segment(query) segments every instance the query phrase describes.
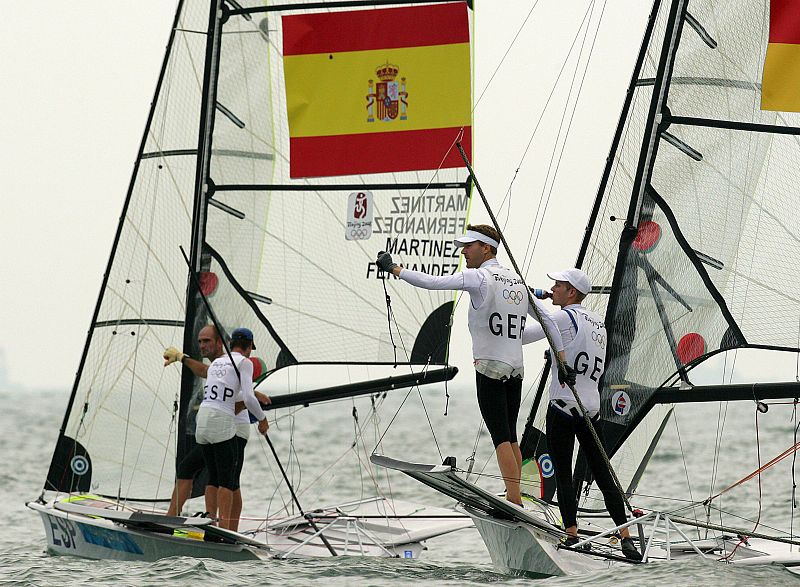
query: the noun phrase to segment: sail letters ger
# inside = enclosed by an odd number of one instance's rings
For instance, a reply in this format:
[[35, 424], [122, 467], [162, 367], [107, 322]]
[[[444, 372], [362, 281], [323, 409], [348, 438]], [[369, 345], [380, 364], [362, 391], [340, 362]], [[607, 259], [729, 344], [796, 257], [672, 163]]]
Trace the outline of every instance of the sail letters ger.
[[286, 94], [290, 136], [290, 174], [291, 178], [406, 171], [461, 166], [462, 162], [453, 144], [463, 127], [462, 144], [471, 156], [471, 82], [469, 28], [466, 3], [461, 2], [427, 6], [290, 15], [283, 17], [283, 41]]
[[766, 110], [800, 112], [800, 0], [770, 0], [770, 29], [769, 40], [763, 72], [761, 109]]

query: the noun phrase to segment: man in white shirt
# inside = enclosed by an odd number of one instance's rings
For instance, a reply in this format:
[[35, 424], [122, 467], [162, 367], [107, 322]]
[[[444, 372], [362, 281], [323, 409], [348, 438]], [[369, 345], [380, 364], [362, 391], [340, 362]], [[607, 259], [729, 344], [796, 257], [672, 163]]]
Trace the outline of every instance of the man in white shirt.
[[[465, 235], [455, 240], [455, 246], [461, 247], [467, 269], [449, 276], [435, 276], [402, 268], [394, 263], [388, 253], [380, 252], [376, 263], [379, 268], [417, 287], [433, 290], [462, 290], [470, 293], [469, 326], [472, 342], [478, 401], [482, 416], [495, 446], [497, 460], [506, 488], [506, 499], [521, 506], [520, 482], [522, 458], [517, 439], [516, 424], [521, 401], [521, 385], [524, 372], [522, 350], [522, 335], [529, 310], [528, 296], [521, 277], [498, 263], [496, 256], [500, 238], [496, 230], [489, 225], [468, 225]], [[557, 349], [561, 349], [560, 336], [553, 322], [545, 318], [548, 330]]]
[[[577, 493], [574, 485], [572, 465], [575, 438], [583, 450], [593, 476], [602, 492], [607, 509], [615, 524], [620, 525], [627, 521], [623, 499], [570, 389], [559, 384], [554, 365], [551, 376], [550, 399], [546, 420], [546, 433], [548, 450], [554, 467], [559, 508], [568, 537], [565, 543], [569, 547], [579, 541], [577, 533]], [[575, 390], [594, 426], [599, 419], [600, 397], [598, 385], [605, 368], [606, 331], [603, 318], [582, 306], [581, 302], [592, 289], [588, 277], [581, 269], [571, 268], [547, 276], [555, 281], [550, 295], [554, 305], [562, 307], [560, 311], [548, 312], [549, 316], [558, 326], [567, 362], [576, 372]], [[622, 552], [629, 559], [642, 560], [627, 528], [620, 531], [622, 538]], [[539, 324], [531, 324], [524, 330], [523, 345], [544, 338], [544, 332]], [[602, 442], [601, 429], [594, 427]]]
[[[178, 464], [176, 472], [176, 482], [167, 515], [179, 516], [184, 504], [191, 494], [194, 478], [205, 466], [201, 445], [193, 442], [193, 447]], [[214, 325], [206, 325], [199, 331], [197, 341], [201, 357], [212, 362], [224, 354], [223, 341]], [[164, 352], [165, 367], [175, 362], [179, 362], [197, 377], [203, 379], [207, 377], [208, 365], [181, 352], [176, 347], [168, 347]], [[236, 437], [238, 461], [237, 482], [243, 466], [244, 452], [251, 428], [249, 410], [243, 409], [236, 414]], [[204, 493], [206, 512], [217, 511], [217, 487], [207, 482]], [[233, 494], [232, 513], [233, 530], [237, 530], [242, 504], [241, 490], [237, 489]], [[271, 403], [270, 396], [254, 390], [254, 393], [261, 404], [267, 405]], [[202, 397], [194, 408], [196, 412]]]
[[216, 359], [208, 368], [208, 375], [204, 390], [204, 398], [197, 415], [196, 440], [202, 446], [204, 458], [209, 472], [209, 483], [218, 487], [217, 512], [209, 511], [210, 516], [218, 517], [222, 528], [233, 529], [233, 493], [239, 489], [237, 476], [238, 454], [235, 437], [236, 433], [236, 403], [241, 400], [258, 421], [259, 433], [266, 434], [268, 427], [267, 419], [254, 393], [252, 385], [253, 365], [248, 359], [255, 346], [252, 332], [246, 328], [237, 328], [231, 335], [231, 356], [224, 355]]

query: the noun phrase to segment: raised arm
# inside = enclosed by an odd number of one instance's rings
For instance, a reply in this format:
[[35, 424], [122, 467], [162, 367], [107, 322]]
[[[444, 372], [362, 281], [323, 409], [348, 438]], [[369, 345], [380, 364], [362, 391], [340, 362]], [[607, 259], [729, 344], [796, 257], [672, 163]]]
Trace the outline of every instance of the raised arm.
[[[534, 311], [533, 307], [529, 304], [528, 313], [538, 321], [537, 312], [541, 319], [541, 323], [540, 327], [544, 328], [550, 336], [552, 343], [559, 355], [563, 360], [563, 354], [564, 346], [559, 327], [547, 307], [545, 307], [541, 300], [533, 297], [533, 302], [538, 312]], [[525, 334], [523, 331], [523, 344], [525, 344]], [[540, 339], [532, 339], [531, 341]]]

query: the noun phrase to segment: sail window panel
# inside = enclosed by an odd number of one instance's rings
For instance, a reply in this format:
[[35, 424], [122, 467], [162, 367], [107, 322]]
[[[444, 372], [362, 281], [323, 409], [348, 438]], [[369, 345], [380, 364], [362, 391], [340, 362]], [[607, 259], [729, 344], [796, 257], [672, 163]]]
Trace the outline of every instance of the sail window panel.
[[[583, 268], [591, 278], [592, 283], [608, 285], [612, 284], [616, 265], [620, 239], [624, 227], [643, 138], [648, 107], [652, 93], [652, 86], [636, 87], [629, 114], [615, 158], [610, 177], [601, 204], [600, 211], [589, 242]], [[592, 295], [586, 298], [586, 306], [604, 316], [609, 296]]]
[[225, 107], [235, 119], [218, 113], [215, 122], [213, 143], [216, 150], [226, 150], [254, 154], [256, 159], [275, 160], [274, 164], [266, 166], [255, 164], [251, 172], [236, 178], [220, 179], [223, 172], [217, 166], [221, 161], [217, 160], [212, 163], [212, 173], [218, 183], [276, 183], [284, 180], [284, 165], [288, 171], [288, 129], [283, 85], [282, 58], [277, 40], [265, 34], [258, 24], [265, 18], [273, 24], [280, 23], [280, 18], [261, 14], [251, 17], [232, 15], [224, 24], [221, 40], [219, 73], [217, 89], [217, 102]]
[[794, 209], [800, 173], [797, 167], [795, 154], [800, 146], [796, 137], [790, 136], [685, 126], [676, 126], [676, 133], [705, 153], [703, 162], [695, 162], [671, 149], [660, 149], [652, 183], [668, 203], [676, 217], [681, 230], [693, 248], [722, 262], [722, 268], [709, 271], [709, 277], [726, 300], [748, 343], [796, 347], [798, 331], [797, 295], [789, 285], [800, 277], [796, 260], [800, 252], [800, 220], [785, 211]]
[[711, 48], [689, 25], [684, 27], [676, 57], [669, 98], [669, 106], [674, 115], [767, 124], [800, 126], [800, 115], [794, 114], [785, 115], [761, 110], [761, 77], [769, 31], [769, 3], [761, 0], [748, 0], [737, 4], [713, 2], [709, 0], [693, 0], [688, 8], [697, 20], [717, 42], [716, 48]]
[[800, 143], [795, 136], [773, 136], [758, 181], [750, 195], [752, 203], [742, 223], [742, 237], [738, 248], [735, 265], [731, 269], [733, 275], [724, 294], [731, 301], [733, 313], [748, 338], [748, 342], [797, 348], [800, 325], [799, 297], [793, 285], [800, 277], [800, 265], [796, 262], [800, 255], [800, 217], [795, 213], [800, 172], [797, 166], [796, 154], [800, 148]]
[[174, 158], [169, 166], [162, 165], [160, 159], [147, 159], [141, 161], [125, 219], [122, 227], [98, 320], [108, 322], [123, 319], [142, 319], [153, 318], [183, 320], [186, 279], [186, 268], [179, 249], [180, 244], [187, 248], [190, 238], [191, 218], [190, 214], [194, 180], [194, 167], [192, 158]]
[[[743, 229], [743, 223], [753, 205], [756, 185], [765, 167], [771, 136], [766, 134], [677, 125], [671, 128], [674, 133], [692, 147], [703, 153], [703, 161], [694, 161], [683, 153], [664, 145], [659, 150], [651, 180], [652, 185], [667, 202], [678, 221], [681, 231], [693, 248], [722, 262], [724, 266], [734, 264]], [[720, 287], [727, 274], [723, 272], [712, 276]]]
[[[605, 382], [609, 386], [633, 383], [646, 388], [655, 389], [671, 377], [683, 364], [677, 348], [682, 338], [693, 333], [700, 334], [705, 342], [703, 353], [718, 349], [729, 324], [696, 267], [688, 257], [672, 229], [670, 221], [659, 207], [653, 207], [651, 213], [643, 215], [647, 221], [656, 222], [661, 228], [660, 237], [656, 245], [644, 253], [633, 246], [627, 252], [618, 308], [615, 318], [615, 332], [609, 346]], [[603, 406], [601, 412], [609, 415], [614, 406]], [[631, 397], [635, 405], [639, 400], [635, 397]]]
[[[374, 260], [378, 250], [387, 249], [407, 267], [441, 275], [458, 271], [459, 255], [451, 240], [464, 229], [469, 201], [465, 191], [458, 189], [442, 189], [419, 195], [401, 195], [395, 190], [373, 192], [374, 217], [371, 237], [348, 240], [346, 234], [348, 192], [218, 192], [217, 197], [227, 205], [247, 213], [243, 221], [215, 209], [209, 209], [207, 241], [229, 266], [244, 290], [256, 292], [271, 299], [273, 303], [260, 309], [299, 360], [305, 362], [394, 362], [394, 351], [390, 341], [382, 280], [378, 275]], [[422, 326], [429, 315], [453, 298], [453, 292], [417, 290], [392, 279], [387, 282], [397, 323], [403, 343], [394, 330], [399, 362], [407, 361], [402, 344], [410, 354]]]
[[[182, 338], [183, 327], [149, 326], [129, 326], [116, 332], [110, 328], [98, 329], [94, 334], [65, 434], [81, 443], [87, 449], [92, 465], [91, 492], [116, 496], [120, 490], [122, 497], [145, 499], [170, 499], [175, 459], [174, 434], [168, 434], [178, 425], [173, 419], [173, 404], [179, 395], [180, 383], [180, 369], [176, 367], [164, 369], [160, 364], [164, 345], [174, 344]], [[84, 414], [83, 404], [89, 406]]]
[[205, 35], [208, 27], [209, 9], [212, 3], [205, 0], [183, 0], [182, 4], [182, 8], [178, 23], [178, 29], [184, 31], [188, 34], [194, 34]]
[[[283, 149], [279, 132], [279, 114], [275, 109], [277, 105], [273, 96], [282, 82], [277, 72], [272, 69], [279, 64], [270, 57], [275, 50], [266, 40], [254, 20], [235, 15], [225, 23], [221, 40], [220, 62], [217, 91], [217, 102], [228, 114], [218, 111], [215, 121], [213, 144], [215, 150], [227, 151], [244, 154], [250, 153], [254, 167], [248, 175], [232, 179], [241, 183], [270, 183], [275, 175], [272, 165], [259, 166], [258, 161], [271, 161], [282, 156]], [[212, 164], [212, 172], [220, 183], [228, 181], [216, 165], [224, 162], [216, 161]]]

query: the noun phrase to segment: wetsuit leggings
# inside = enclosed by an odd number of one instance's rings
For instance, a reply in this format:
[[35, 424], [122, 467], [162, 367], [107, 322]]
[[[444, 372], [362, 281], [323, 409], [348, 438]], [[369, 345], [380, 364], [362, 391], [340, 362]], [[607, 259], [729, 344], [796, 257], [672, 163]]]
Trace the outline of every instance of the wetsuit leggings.
[[484, 421], [492, 439], [495, 448], [504, 442], [517, 443], [516, 425], [521, 402], [522, 379], [517, 377], [504, 380], [492, 379], [476, 371], [476, 383], [478, 403]]
[[233, 436], [236, 444], [237, 460], [237, 464], [235, 472], [235, 483], [237, 488], [241, 487], [240, 486], [240, 478], [244, 460], [245, 449], [247, 444], [248, 440], [239, 436]]
[[238, 490], [238, 477], [236, 473], [238, 466], [238, 454], [235, 436], [227, 440], [219, 443], [201, 445], [203, 450], [203, 454], [209, 474], [209, 478], [208, 485], [229, 489], [232, 491]]
[[204, 445], [196, 444], [192, 438], [193, 445], [191, 449], [180, 462], [177, 467], [177, 479], [192, 479], [204, 468], [205, 464], [202, 447]]
[[[617, 526], [627, 521], [623, 500], [614, 482], [610, 472], [582, 416], [578, 414], [571, 416], [551, 405], [547, 410], [546, 427], [547, 445], [555, 471], [558, 503], [565, 529], [577, 525], [577, 504], [579, 488], [574, 487], [572, 464], [575, 437], [583, 450], [592, 474], [603, 495], [606, 508]], [[601, 429], [595, 425], [595, 429], [602, 443]], [[593, 424], [599, 419], [595, 417]]]

